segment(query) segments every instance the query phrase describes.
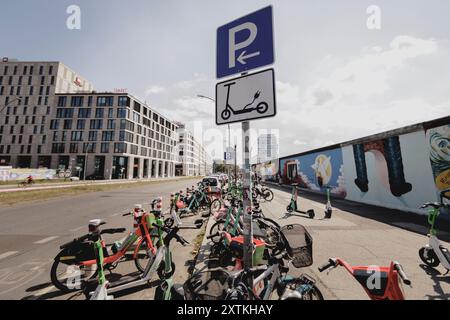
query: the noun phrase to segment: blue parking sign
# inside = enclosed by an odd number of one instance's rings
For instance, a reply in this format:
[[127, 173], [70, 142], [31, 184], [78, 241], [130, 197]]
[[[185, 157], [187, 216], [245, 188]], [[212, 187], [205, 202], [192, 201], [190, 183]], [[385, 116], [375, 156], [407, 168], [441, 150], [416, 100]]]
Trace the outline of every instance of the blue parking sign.
[[273, 32], [273, 22], [272, 5], [264, 8], [218, 28], [217, 33], [217, 78], [220, 78], [254, 69], [274, 63]]

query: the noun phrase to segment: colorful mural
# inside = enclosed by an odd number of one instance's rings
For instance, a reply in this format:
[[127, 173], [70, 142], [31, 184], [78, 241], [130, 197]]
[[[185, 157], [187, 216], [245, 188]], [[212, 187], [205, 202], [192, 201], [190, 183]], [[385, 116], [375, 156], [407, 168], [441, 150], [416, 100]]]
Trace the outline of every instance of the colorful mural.
[[343, 168], [343, 161], [341, 149], [333, 149], [326, 151], [293, 157], [280, 160], [280, 173], [282, 178], [282, 182], [286, 184], [298, 183], [300, 187], [315, 191], [326, 192], [325, 186], [333, 187], [331, 192], [341, 197], [346, 197], [346, 191]]
[[431, 166], [436, 187], [438, 191], [441, 191], [450, 188], [450, 125], [447, 125], [439, 127], [430, 129], [426, 132], [426, 137], [429, 148], [429, 152]]
[[360, 144], [353, 145], [353, 151], [357, 177], [354, 182], [361, 192], [368, 192], [368, 178], [365, 154], [369, 152], [373, 154], [376, 160], [376, 162], [378, 177], [385, 187], [390, 189], [391, 193], [397, 197], [412, 191], [412, 185], [405, 180], [404, 169], [399, 137], [395, 136], [381, 140]]
[[279, 171], [278, 164], [279, 163], [278, 158], [277, 160], [269, 161], [261, 164], [257, 164], [254, 168], [255, 172], [259, 174], [262, 178], [263, 180], [267, 181], [278, 182], [277, 176]]
[[360, 202], [391, 208], [410, 211], [420, 213], [424, 213], [419, 207], [424, 203], [430, 201], [436, 201], [436, 195], [431, 168], [429, 164], [429, 153], [425, 142], [423, 130], [383, 139], [343, 147], [344, 170], [347, 183], [347, 199]]
[[14, 169], [11, 167], [0, 167], [0, 180], [3, 181], [19, 180], [23, 180], [31, 175], [36, 180], [46, 180], [53, 179], [57, 178], [56, 174], [56, 170], [50, 169]]

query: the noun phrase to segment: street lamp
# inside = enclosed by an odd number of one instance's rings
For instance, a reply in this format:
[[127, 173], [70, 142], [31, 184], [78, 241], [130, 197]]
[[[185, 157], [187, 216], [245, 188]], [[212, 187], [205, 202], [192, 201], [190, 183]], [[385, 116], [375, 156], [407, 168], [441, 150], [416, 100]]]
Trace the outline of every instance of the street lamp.
[[[230, 124], [228, 124], [228, 150], [229, 150], [231, 146], [230, 147], [231, 139], [231, 135]], [[210, 97], [204, 95], [198, 94], [197, 95], [198, 98], [202, 98], [210, 100], [214, 102], [215, 104], [216, 102], [216, 100]], [[235, 153], [235, 157], [236, 159], [236, 155]]]
[[23, 98], [20, 96], [10, 101], [4, 106], [2, 106], [4, 107], [0, 109], [0, 113], [5, 109], [11, 104], [14, 102], [19, 101]]

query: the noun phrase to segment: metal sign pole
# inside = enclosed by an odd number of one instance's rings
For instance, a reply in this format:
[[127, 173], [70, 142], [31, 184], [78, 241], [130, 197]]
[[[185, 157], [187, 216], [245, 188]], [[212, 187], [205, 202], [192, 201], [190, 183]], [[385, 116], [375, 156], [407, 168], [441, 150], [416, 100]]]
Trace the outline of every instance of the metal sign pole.
[[[244, 235], [244, 250], [243, 255], [244, 268], [247, 270], [253, 266], [253, 238], [252, 217], [251, 212], [252, 208], [251, 206], [252, 202], [251, 187], [250, 160], [250, 123], [247, 121], [242, 122], [244, 157], [244, 166], [243, 189], [243, 211], [244, 223], [243, 227]], [[253, 288], [253, 276], [249, 274], [248, 280], [248, 284], [249, 288]]]

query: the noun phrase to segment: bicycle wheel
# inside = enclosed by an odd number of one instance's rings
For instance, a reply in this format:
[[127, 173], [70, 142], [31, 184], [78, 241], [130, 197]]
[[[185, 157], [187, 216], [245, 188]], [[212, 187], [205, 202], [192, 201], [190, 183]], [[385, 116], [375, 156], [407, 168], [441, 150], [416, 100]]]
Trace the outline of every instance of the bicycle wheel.
[[279, 227], [271, 221], [264, 218], [260, 218], [256, 220], [256, 221], [259, 227], [265, 231], [266, 231], [266, 235], [264, 238], [265, 243], [266, 241], [266, 246], [269, 248], [275, 248], [280, 241], [280, 231]]
[[136, 257], [135, 256], [134, 262], [137, 269], [140, 273], [143, 273], [148, 265], [149, 264], [153, 263], [155, 257], [152, 252], [148, 249], [146, 241], [142, 241], [139, 245]]
[[273, 192], [269, 189], [267, 189], [263, 191], [263, 196], [265, 200], [265, 201], [270, 202], [273, 200], [274, 196]]
[[209, 236], [216, 235], [210, 239], [215, 245], [221, 241], [221, 236], [220, 234], [222, 231], [231, 232], [232, 226], [230, 225], [229, 224], [226, 228], [225, 225], [225, 221], [222, 220], [217, 222], [211, 227], [209, 235], [211, 235]]
[[97, 266], [94, 264], [88, 267], [73, 265], [68, 265], [64, 264], [58, 259], [56, 259], [53, 264], [51, 268], [50, 276], [52, 284], [58, 289], [64, 292], [70, 292], [77, 291], [82, 289], [84, 284], [89, 280], [95, 278], [97, 274]]

